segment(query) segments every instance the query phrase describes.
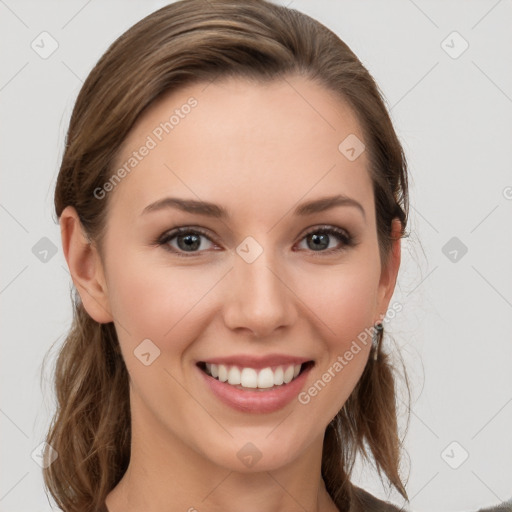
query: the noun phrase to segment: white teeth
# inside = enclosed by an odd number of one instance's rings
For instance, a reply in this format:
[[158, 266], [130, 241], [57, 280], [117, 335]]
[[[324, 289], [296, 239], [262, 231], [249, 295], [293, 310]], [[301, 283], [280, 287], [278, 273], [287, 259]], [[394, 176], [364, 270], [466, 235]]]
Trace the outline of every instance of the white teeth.
[[240, 386], [246, 388], [252, 388], [267, 389], [289, 383], [299, 375], [302, 365], [300, 364], [295, 365], [279, 366], [274, 369], [267, 367], [258, 371], [252, 368], [240, 368], [236, 366], [230, 366], [221, 364], [205, 363], [206, 371], [208, 374], [222, 382], [226, 382], [234, 386]]
[[219, 366], [218, 364], [218, 378], [221, 382], [225, 382], [228, 380], [228, 376], [227, 367], [224, 365], [220, 364]]
[[253, 388], [257, 388], [257, 383], [258, 379], [256, 370], [249, 368], [243, 368], [241, 372], [241, 383], [242, 387]]
[[228, 383], [232, 385], [237, 385], [241, 384], [241, 376], [240, 371], [236, 366], [232, 366], [234, 367], [231, 367], [228, 373]]
[[294, 369], [294, 365], [289, 365], [284, 372], [284, 376], [283, 379], [285, 384], [289, 383], [293, 379]]
[[270, 388], [274, 386], [274, 374], [271, 369], [272, 368], [265, 368], [260, 371], [258, 375], [258, 388]]
[[282, 367], [280, 366], [275, 370], [274, 375], [274, 383], [276, 386], [281, 385], [284, 383], [284, 372]]

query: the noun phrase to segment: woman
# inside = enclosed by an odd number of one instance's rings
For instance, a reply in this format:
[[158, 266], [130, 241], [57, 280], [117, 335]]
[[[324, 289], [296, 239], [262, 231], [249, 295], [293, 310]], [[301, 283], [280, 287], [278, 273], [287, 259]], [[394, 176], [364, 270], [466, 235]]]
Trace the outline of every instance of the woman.
[[59, 455], [44, 473], [45, 482], [58, 505], [65, 511], [283, 510], [336, 511], [400, 510], [350, 483], [355, 455], [359, 454], [373, 461], [379, 473], [407, 500], [400, 464], [401, 443], [397, 430], [394, 369], [383, 343], [384, 326], [402, 306], [391, 301], [400, 264], [400, 240], [405, 234], [408, 210], [407, 164], [376, 83], [347, 45], [323, 25], [299, 12], [259, 0], [187, 0], [168, 5], [137, 23], [112, 44], [85, 81], [73, 111], [54, 198], [65, 255], [76, 289], [73, 324], [55, 367], [58, 408], [46, 441]]

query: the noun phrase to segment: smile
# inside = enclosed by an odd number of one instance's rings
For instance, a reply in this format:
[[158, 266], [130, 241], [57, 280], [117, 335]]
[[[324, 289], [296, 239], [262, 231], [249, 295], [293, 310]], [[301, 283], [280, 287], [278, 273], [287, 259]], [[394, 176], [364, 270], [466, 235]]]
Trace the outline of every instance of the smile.
[[241, 367], [234, 365], [230, 366], [224, 364], [204, 363], [204, 371], [209, 375], [221, 382], [227, 383], [239, 389], [270, 389], [281, 386], [289, 383], [299, 375], [302, 369], [303, 364], [297, 364], [281, 365], [274, 367], [267, 367], [259, 370], [251, 367]]
[[258, 359], [241, 356], [198, 362], [196, 366], [203, 381], [216, 398], [226, 405], [243, 412], [250, 413], [270, 413], [282, 409], [296, 398], [305, 385], [307, 377], [315, 363], [311, 360], [279, 356], [262, 358]]

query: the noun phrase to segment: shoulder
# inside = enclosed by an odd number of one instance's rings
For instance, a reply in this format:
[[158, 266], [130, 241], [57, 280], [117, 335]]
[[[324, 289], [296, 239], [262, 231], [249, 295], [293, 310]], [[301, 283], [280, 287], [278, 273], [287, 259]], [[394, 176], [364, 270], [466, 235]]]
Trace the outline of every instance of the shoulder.
[[508, 500], [508, 501], [492, 507], [484, 508], [479, 509], [477, 512], [512, 512], [512, 499]]
[[400, 507], [375, 497], [371, 494], [363, 489], [353, 485], [353, 503], [350, 509], [350, 512], [407, 512], [408, 510], [405, 505]]
[[[353, 491], [354, 501], [350, 509], [350, 512], [409, 512], [409, 509], [405, 505], [400, 507], [379, 499], [363, 489], [353, 485]], [[512, 498], [510, 500], [495, 506], [478, 509], [476, 512], [512, 512]]]

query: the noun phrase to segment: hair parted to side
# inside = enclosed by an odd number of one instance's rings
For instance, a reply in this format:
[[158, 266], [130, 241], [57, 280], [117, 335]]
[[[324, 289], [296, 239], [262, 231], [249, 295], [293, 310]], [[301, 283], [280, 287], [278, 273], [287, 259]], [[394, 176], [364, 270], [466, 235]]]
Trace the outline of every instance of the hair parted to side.
[[[392, 220], [397, 217], [402, 223], [401, 237], [405, 236], [408, 214], [408, 185], [406, 160], [378, 87], [369, 73], [348, 46], [322, 24], [302, 13], [261, 0], [184, 0], [167, 5], [138, 22], [115, 41], [97, 63], [83, 84], [72, 113], [54, 198], [57, 218], [68, 204], [76, 209], [85, 233], [100, 251], [104, 233], [108, 199], [98, 200], [93, 193], [114, 174], [113, 164], [121, 146], [136, 121], [148, 106], [162, 95], [195, 82], [212, 81], [219, 77], [242, 77], [253, 80], [268, 81], [298, 74], [310, 78], [336, 94], [353, 109], [362, 127], [373, 185], [381, 263], [386, 265], [390, 253]], [[45, 441], [59, 453], [58, 458], [43, 471], [45, 484], [60, 508], [67, 512], [94, 512], [102, 507], [106, 497], [122, 477], [129, 463], [131, 434], [130, 428], [129, 379], [113, 323], [99, 324], [87, 314], [74, 288], [72, 326], [58, 355], [55, 370], [57, 409]], [[378, 360], [370, 359], [359, 382], [342, 409], [326, 429], [321, 472], [327, 489], [340, 511], [349, 511], [359, 499], [350, 477], [356, 454], [373, 459], [379, 473], [407, 499], [400, 471], [402, 444], [398, 434], [395, 371], [389, 355], [379, 349]]]

